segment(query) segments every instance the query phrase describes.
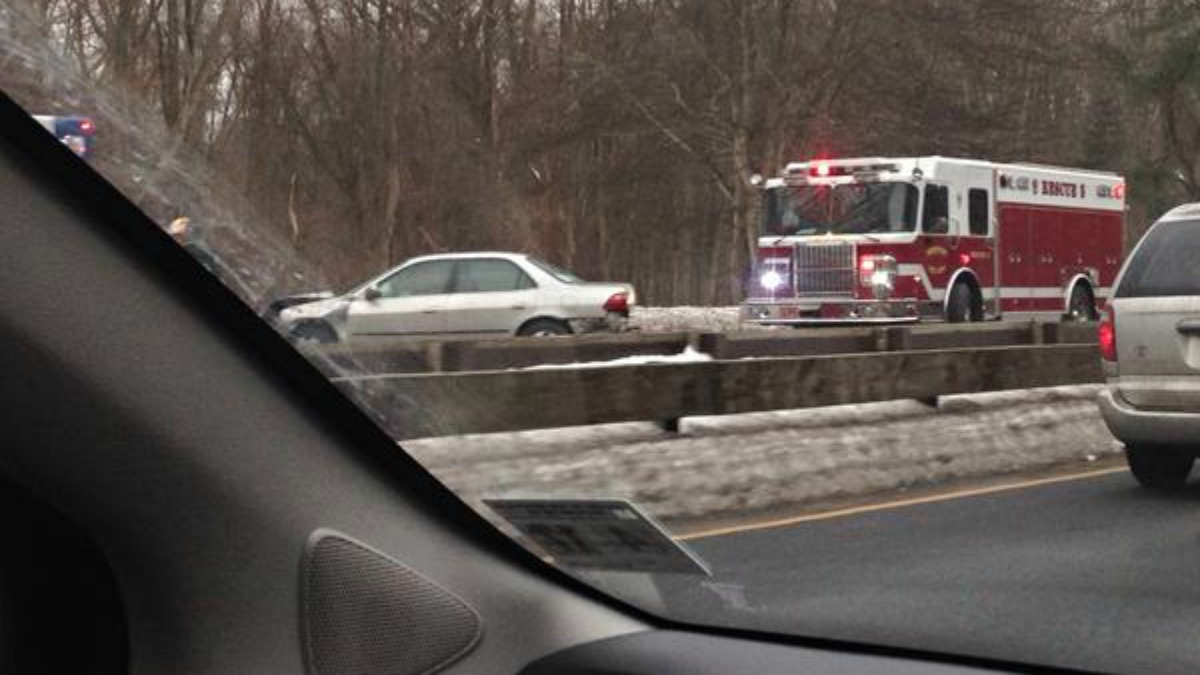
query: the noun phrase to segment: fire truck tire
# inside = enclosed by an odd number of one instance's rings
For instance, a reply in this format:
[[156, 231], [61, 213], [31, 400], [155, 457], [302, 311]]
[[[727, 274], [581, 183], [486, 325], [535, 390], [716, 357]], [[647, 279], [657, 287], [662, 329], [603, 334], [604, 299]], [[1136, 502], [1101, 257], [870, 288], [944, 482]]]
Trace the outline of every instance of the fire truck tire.
[[1132, 474], [1141, 485], [1148, 488], [1160, 490], [1170, 490], [1183, 488], [1194, 465], [1195, 457], [1190, 453], [1165, 447], [1131, 445], [1126, 447], [1126, 459]]
[[974, 303], [973, 292], [967, 283], [958, 282], [952, 287], [946, 308], [946, 321], [953, 323], [969, 322], [975, 319], [976, 313], [973, 307]]
[[1071, 321], [1094, 321], [1099, 318], [1092, 290], [1085, 282], [1079, 282], [1073, 287], [1068, 303], [1065, 319]]

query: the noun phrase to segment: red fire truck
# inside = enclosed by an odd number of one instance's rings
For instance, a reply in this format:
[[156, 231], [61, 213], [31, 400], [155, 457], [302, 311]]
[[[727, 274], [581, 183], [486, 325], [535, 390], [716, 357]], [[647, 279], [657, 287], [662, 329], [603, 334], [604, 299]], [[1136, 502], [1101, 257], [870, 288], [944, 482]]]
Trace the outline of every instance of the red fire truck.
[[792, 325], [849, 322], [896, 322], [938, 319], [960, 322], [1000, 318], [1065, 317], [1083, 320], [1094, 319], [1105, 302], [1122, 260], [1126, 182], [1117, 174], [1030, 164], [1004, 164], [933, 156], [916, 158], [862, 158], [789, 163], [783, 176], [765, 182], [763, 227], [742, 313], [745, 320], [765, 324]]

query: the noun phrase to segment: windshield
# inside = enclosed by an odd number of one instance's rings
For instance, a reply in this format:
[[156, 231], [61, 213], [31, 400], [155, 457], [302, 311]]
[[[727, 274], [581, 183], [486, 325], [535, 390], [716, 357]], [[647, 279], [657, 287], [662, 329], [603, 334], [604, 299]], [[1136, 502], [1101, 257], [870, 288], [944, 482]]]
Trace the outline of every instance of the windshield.
[[916, 224], [918, 193], [916, 186], [905, 183], [852, 183], [833, 186], [818, 185], [772, 188], [765, 191], [764, 234], [770, 236], [798, 236], [822, 234], [864, 234], [914, 231]]
[[583, 280], [573, 273], [569, 271], [545, 261], [531, 256], [528, 261], [545, 271], [564, 283], [583, 283]]
[[[1188, 588], [1199, 567], [1197, 486], [1155, 491], [1126, 465], [1138, 448], [1166, 449], [1167, 470], [1189, 469], [1200, 438], [1120, 439], [1106, 422], [1096, 328], [1127, 250], [1162, 211], [1200, 196], [1200, 13], [1192, 3], [1163, 0], [956, 0], [805, 1], [377, 0], [9, 0], [0, 3], [0, 89], [46, 123], [29, 129], [75, 153], [314, 363], [413, 457], [488, 522], [550, 563], [615, 597], [673, 621], [1102, 672], [1191, 674], [1200, 670], [1200, 601]], [[857, 158], [867, 165], [923, 167], [911, 181], [755, 188], [793, 163], [820, 157]], [[1138, 255], [1151, 262], [1126, 292], [1195, 287], [1194, 239], [1165, 228]], [[1161, 339], [1140, 345], [1146, 363], [1164, 363], [1167, 348], [1200, 364], [1200, 349], [1172, 316]], [[432, 264], [388, 277], [407, 260], [498, 257], [475, 265]], [[332, 290], [385, 279], [374, 290], [317, 303]]]
[[1139, 245], [1135, 255], [1130, 260], [1117, 292], [1119, 298], [1191, 296], [1200, 295], [1200, 221], [1186, 220], [1174, 222], [1165, 222], [1153, 228]]

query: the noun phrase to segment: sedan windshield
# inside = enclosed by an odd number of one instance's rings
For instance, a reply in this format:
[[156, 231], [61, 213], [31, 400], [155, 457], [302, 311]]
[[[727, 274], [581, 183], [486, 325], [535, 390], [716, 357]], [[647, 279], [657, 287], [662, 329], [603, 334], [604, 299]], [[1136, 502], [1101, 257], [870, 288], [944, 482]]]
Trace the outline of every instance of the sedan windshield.
[[905, 183], [852, 183], [833, 186], [817, 185], [792, 187], [788, 186], [767, 189], [765, 196], [764, 221], [764, 234], [768, 236], [798, 236], [824, 234], [861, 234], [911, 231], [915, 228], [918, 192], [915, 186]]

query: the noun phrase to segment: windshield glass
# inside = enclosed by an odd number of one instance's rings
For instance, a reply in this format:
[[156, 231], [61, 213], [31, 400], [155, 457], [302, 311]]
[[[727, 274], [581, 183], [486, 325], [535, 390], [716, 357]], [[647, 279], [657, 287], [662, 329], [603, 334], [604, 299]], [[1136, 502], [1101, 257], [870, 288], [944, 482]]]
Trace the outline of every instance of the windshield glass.
[[770, 236], [798, 236], [824, 234], [851, 234], [905, 232], [915, 230], [918, 195], [917, 187], [906, 183], [854, 183], [832, 186], [816, 185], [772, 188], [765, 191], [764, 234]]
[[1117, 296], [1122, 298], [1151, 297], [1200, 296], [1200, 221], [1188, 220], [1160, 224], [1152, 229], [1141, 243], [1131, 260], [1117, 290]]
[[569, 271], [545, 261], [531, 256], [528, 261], [545, 271], [564, 283], [583, 283], [583, 280], [573, 273]]
[[[673, 621], [1120, 674], [1200, 671], [1200, 603], [1188, 589], [1200, 559], [1195, 543], [1199, 486], [1156, 490], [1153, 481], [1190, 471], [1200, 437], [1142, 444], [1170, 451], [1137, 474], [1107, 419], [1096, 328], [1126, 253], [1161, 212], [1200, 197], [1200, 13], [1192, 3], [1165, 0], [9, 0], [0, 3], [0, 88], [38, 120], [29, 120], [47, 149], [92, 167], [309, 359], [397, 442], [483, 518], [545, 560], [601, 590]], [[1166, 228], [1145, 247], [1146, 269], [1128, 288], [1150, 293], [1182, 285], [1194, 291], [1196, 245]], [[836, 163], [906, 168], [858, 174], [863, 183], [775, 187], [791, 163], [836, 156]], [[1194, 340], [1163, 318], [1164, 333], [1140, 346], [1146, 363], [1200, 361]], [[389, 278], [406, 261], [503, 257], [487, 265], [432, 263]], [[911, 177], [912, 182], [865, 182], [863, 176]]]

